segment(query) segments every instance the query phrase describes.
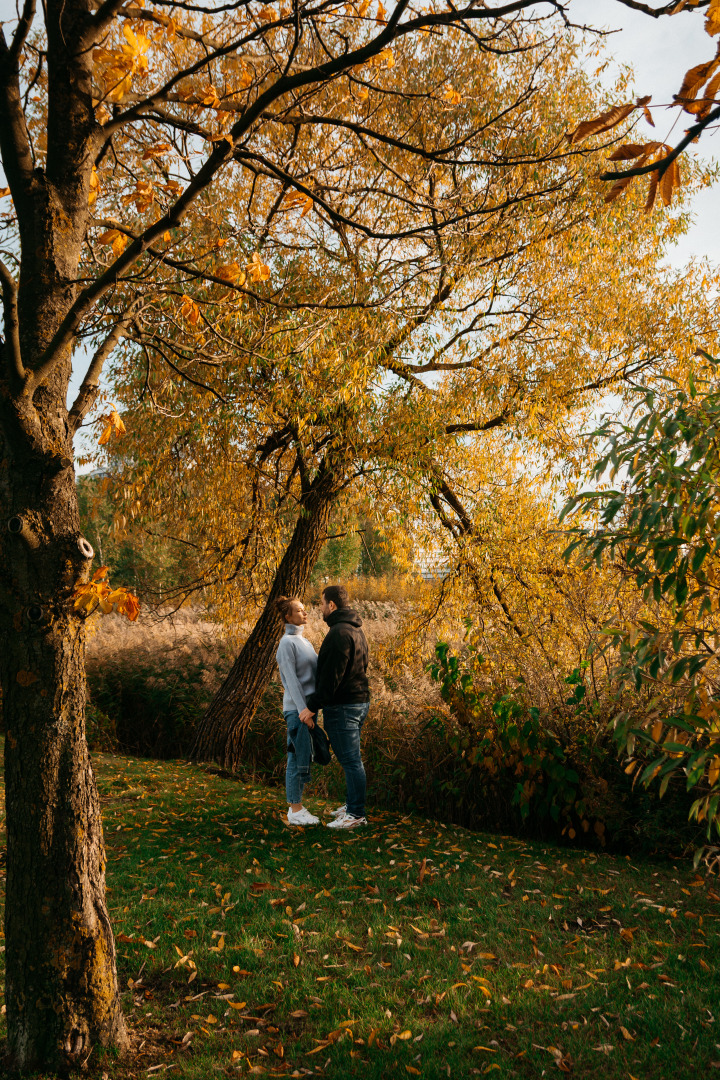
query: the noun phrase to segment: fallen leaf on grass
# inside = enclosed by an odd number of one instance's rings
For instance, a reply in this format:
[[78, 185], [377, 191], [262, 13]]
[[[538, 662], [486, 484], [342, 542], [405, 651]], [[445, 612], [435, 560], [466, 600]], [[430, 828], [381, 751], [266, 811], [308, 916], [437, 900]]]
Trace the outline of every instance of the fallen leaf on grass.
[[245, 1008], [248, 1002], [228, 1002], [229, 1007], [235, 1010], [241, 1010]]
[[325, 1049], [332, 1044], [326, 1040], [312, 1050], [306, 1052], [306, 1056], [309, 1056]]
[[625, 1026], [620, 1025], [619, 1029], [623, 1037], [627, 1041], [634, 1041], [634, 1037]]

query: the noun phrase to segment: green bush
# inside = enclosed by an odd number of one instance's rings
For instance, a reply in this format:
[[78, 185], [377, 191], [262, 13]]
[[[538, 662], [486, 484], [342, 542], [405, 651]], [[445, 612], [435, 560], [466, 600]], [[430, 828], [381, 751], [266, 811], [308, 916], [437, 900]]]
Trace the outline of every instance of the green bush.
[[672, 786], [663, 804], [652, 792], [635, 787], [618, 762], [607, 720], [587, 705], [583, 669], [577, 668], [566, 677], [570, 738], [562, 738], [551, 718], [530, 702], [524, 685], [492, 702], [475, 688], [473, 673], [484, 661], [469, 645], [462, 656], [453, 655], [445, 643], [438, 643], [430, 671], [451, 711], [449, 716], [434, 710], [425, 721], [411, 750], [393, 756], [392, 767], [378, 768], [377, 754], [369, 751], [376, 797], [385, 804], [395, 803], [451, 823], [547, 838], [559, 838], [593, 846], [609, 844], [614, 850], [666, 851], [675, 854], [696, 839], [696, 831], [687, 824], [688, 797], [681, 783]]
[[618, 744], [629, 756], [628, 766], [646, 787], [657, 780], [661, 796], [678, 778], [696, 796], [689, 807], [691, 817], [704, 824], [716, 858], [720, 859], [720, 667], [718, 656], [720, 625], [718, 586], [720, 579], [720, 440], [720, 362], [701, 350], [697, 351], [706, 364], [696, 379], [691, 372], [686, 390], [668, 378], [662, 391], [646, 388], [640, 391], [632, 426], [611, 417], [593, 436], [606, 439], [605, 451], [592, 470], [595, 483], [602, 485], [606, 474], [623, 479], [619, 486], [580, 492], [565, 506], [561, 518], [579, 509], [583, 513], [565, 557], [577, 552], [589, 561], [612, 560], [635, 586], [642, 603], [634, 619], [618, 619], [603, 628], [615, 661], [614, 679], [648, 697], [647, 709], [620, 710], [614, 720]]

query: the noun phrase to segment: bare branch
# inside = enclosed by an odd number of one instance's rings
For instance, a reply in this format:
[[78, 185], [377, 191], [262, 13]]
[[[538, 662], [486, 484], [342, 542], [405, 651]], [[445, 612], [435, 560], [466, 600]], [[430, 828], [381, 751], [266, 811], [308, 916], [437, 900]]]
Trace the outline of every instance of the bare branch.
[[75, 400], [70, 410], [68, 418], [68, 425], [70, 433], [74, 435], [85, 417], [96, 401], [99, 391], [99, 382], [104, 364], [120, 340], [126, 333], [136, 314], [137, 304], [124, 314], [97, 350], [87, 370]]
[[20, 18], [8, 51], [8, 61], [12, 64], [16, 64], [23, 46], [26, 40], [32, 25], [36, 9], [36, 0], [25, 0], [22, 13]]
[[8, 48], [3, 29], [0, 24], [0, 156], [18, 214], [25, 209], [27, 187], [30, 182], [34, 167], [20, 90], [18, 60], [12, 53], [12, 47]]
[[654, 18], [659, 18], [666, 15], [679, 14], [683, 9], [684, 11], [701, 9], [709, 5], [710, 0], [697, 0], [690, 9], [681, 3], [681, 0], [672, 0], [672, 2], [661, 5], [659, 8], [654, 8], [647, 4], [640, 2], [640, 0], [616, 0], [616, 2], [630, 9], [639, 11]]

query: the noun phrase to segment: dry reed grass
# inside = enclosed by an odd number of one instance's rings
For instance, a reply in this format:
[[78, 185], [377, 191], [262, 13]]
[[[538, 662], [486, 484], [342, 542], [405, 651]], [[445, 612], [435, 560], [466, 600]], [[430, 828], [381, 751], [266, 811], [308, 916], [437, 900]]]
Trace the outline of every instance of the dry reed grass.
[[[253, 625], [250, 621], [229, 631], [199, 607], [184, 607], [174, 612], [142, 610], [135, 624], [116, 614], [93, 617], [88, 626], [87, 661], [90, 673], [104, 666], [135, 666], [152, 664], [159, 672], [192, 663], [204, 666], [204, 684], [214, 691], [224, 667], [228, 665]], [[423, 672], [423, 663], [394, 665], [390, 674], [386, 662], [398, 637], [403, 613], [395, 602], [379, 600], [357, 600], [352, 604], [363, 620], [371, 657], [369, 673], [373, 703], [373, 723], [382, 723], [385, 727], [395, 716], [399, 731], [405, 731], [430, 704], [441, 708], [437, 688]], [[317, 651], [327, 630], [318, 609], [311, 607], [305, 634]], [[278, 683], [277, 669], [272, 680]], [[282, 715], [278, 714], [278, 724], [282, 725]]]

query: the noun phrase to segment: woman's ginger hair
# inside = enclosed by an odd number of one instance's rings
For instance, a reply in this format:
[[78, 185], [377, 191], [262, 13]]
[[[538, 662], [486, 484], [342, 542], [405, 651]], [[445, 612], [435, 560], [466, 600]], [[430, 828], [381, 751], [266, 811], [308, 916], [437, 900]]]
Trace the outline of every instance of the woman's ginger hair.
[[287, 617], [291, 610], [292, 603], [299, 602], [299, 597], [295, 596], [291, 597], [281, 596], [275, 600], [275, 608], [278, 615], [285, 621], [287, 621]]

